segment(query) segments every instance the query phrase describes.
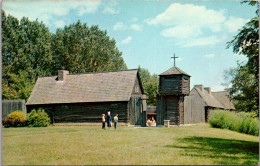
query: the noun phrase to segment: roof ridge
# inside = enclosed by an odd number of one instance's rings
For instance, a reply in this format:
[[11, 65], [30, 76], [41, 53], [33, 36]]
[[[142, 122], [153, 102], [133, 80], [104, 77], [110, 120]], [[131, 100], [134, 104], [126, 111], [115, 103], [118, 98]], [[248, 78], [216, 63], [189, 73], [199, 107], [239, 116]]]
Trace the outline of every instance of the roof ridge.
[[173, 67], [172, 67], [160, 74], [158, 75], [187, 75], [187, 76], [191, 77], [191, 76], [179, 68], [175, 66]]
[[97, 72], [93, 72], [79, 73], [67, 74], [70, 75], [75, 75], [88, 74], [92, 74], [105, 73], [119, 72], [130, 71], [134, 71], [134, 70], [138, 71], [138, 69], [125, 69], [127, 70], [123, 70], [109, 71]]

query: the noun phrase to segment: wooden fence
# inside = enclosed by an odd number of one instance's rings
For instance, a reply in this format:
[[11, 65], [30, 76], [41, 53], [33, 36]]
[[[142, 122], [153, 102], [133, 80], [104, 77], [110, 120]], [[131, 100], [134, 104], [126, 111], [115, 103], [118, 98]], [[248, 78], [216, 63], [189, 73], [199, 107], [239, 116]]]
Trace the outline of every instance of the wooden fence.
[[5, 118], [9, 116], [7, 115], [15, 111], [19, 110], [25, 113], [26, 116], [26, 109], [25, 100], [2, 100], [2, 118]]

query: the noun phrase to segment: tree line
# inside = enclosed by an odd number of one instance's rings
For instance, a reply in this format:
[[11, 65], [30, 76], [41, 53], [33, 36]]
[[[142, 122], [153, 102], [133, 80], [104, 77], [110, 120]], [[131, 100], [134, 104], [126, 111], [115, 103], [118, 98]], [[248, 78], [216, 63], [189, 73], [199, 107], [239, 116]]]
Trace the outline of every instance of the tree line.
[[[37, 20], [31, 21], [26, 17], [24, 17], [20, 20], [10, 15], [7, 16], [3, 10], [2, 13], [2, 99], [28, 99], [38, 77], [57, 75], [57, 71], [63, 69], [67, 70], [71, 73], [79, 73], [94, 72], [111, 71], [127, 69], [127, 67], [122, 56], [122, 52], [116, 47], [116, 41], [108, 36], [106, 31], [102, 30], [96, 25], [89, 27], [86, 23], [82, 23], [79, 21], [63, 28], [57, 29], [56, 33], [51, 33], [44, 23]], [[148, 70], [139, 67], [138, 69], [140, 73], [144, 89], [149, 99], [148, 102], [149, 105], [156, 105], [156, 93], [158, 85], [158, 79], [156, 75], [151, 75]]]
[[31, 22], [28, 18], [24, 17], [20, 20], [10, 15], [6, 16], [5, 12], [2, 10], [2, 99], [25, 99], [27, 100], [38, 77], [46, 76], [57, 75], [57, 70], [64, 69], [68, 70], [72, 73], [99, 72], [127, 69], [121, 53], [116, 46], [116, 41], [108, 36], [106, 31], [101, 30], [97, 25], [89, 27], [86, 23], [82, 23], [79, 21], [63, 28], [57, 29], [56, 33], [51, 33], [44, 23], [37, 20]]
[[[227, 88], [230, 92], [235, 105], [237, 111], [254, 112], [259, 117], [259, 10], [258, 12], [259, 5], [258, 1], [244, 1], [241, 3], [247, 3], [253, 6], [258, 6], [256, 12], [256, 17], [253, 18], [240, 29], [238, 34], [231, 41], [227, 42], [227, 48], [233, 48], [233, 53], [245, 55], [249, 60], [245, 63], [237, 63], [237, 67], [226, 70], [224, 74], [225, 83], [223, 83]], [[231, 87], [227, 86], [231, 85]]]

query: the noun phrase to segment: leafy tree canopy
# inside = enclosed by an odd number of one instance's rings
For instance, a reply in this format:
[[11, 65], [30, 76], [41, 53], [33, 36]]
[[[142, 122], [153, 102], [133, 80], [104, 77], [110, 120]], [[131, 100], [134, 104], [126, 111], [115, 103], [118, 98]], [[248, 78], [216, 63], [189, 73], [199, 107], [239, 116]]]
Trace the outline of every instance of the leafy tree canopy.
[[[235, 105], [238, 111], [248, 111], [246, 112], [254, 111], [258, 111], [259, 107], [259, 65], [259, 23], [258, 8], [256, 11], [257, 16], [253, 18], [240, 29], [238, 34], [231, 41], [227, 42], [227, 48], [232, 47], [234, 53], [242, 54], [248, 57], [248, 62], [244, 65], [238, 63], [238, 67], [225, 72], [225, 76], [224, 77], [227, 83], [231, 83], [232, 86], [230, 90], [232, 96], [235, 101]], [[241, 3], [247, 3], [252, 6], [256, 5], [259, 6], [259, 3], [256, 1], [244, 1]]]
[[126, 69], [127, 67], [122, 57], [122, 52], [120, 52], [116, 46], [116, 41], [108, 36], [106, 31], [100, 30], [98, 26], [94, 26], [88, 27], [86, 23], [83, 24], [79, 21], [76, 23], [57, 30], [55, 34], [50, 33], [48, 29], [43, 22], [39, 22], [38, 20], [32, 21], [25, 17], [20, 20], [10, 15], [6, 16], [5, 12], [2, 11], [2, 77], [2, 99], [15, 99], [19, 98], [27, 100], [38, 77], [44, 76], [57, 75], [57, 70], [64, 69], [68, 70], [72, 73], [92, 72], [96, 72], [117, 70]]
[[152, 75], [150, 73], [147, 69], [141, 68], [139, 65], [138, 69], [142, 82], [145, 93], [147, 96], [148, 97], [147, 104], [151, 106], [156, 106], [157, 98], [156, 100], [158, 89], [159, 80], [157, 75], [156, 74]]

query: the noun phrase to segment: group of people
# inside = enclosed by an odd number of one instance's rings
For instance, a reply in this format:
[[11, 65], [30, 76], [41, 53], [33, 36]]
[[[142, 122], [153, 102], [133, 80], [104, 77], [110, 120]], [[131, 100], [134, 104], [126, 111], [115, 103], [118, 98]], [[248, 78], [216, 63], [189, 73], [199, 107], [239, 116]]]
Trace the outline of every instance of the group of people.
[[[107, 122], [107, 126], [109, 130], [110, 130], [110, 129], [112, 125], [112, 118], [110, 114], [110, 111], [109, 113], [108, 111], [107, 116], [105, 119], [105, 114], [102, 114], [102, 129], [106, 130], [105, 129], [105, 122]], [[114, 129], [118, 128], [117, 127], [118, 119], [118, 115], [117, 113], [114, 117]]]
[[147, 126], [154, 126], [152, 127], [156, 126], [156, 120], [155, 122], [154, 117], [151, 117], [151, 119], [148, 119], [146, 125]]

